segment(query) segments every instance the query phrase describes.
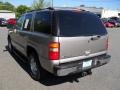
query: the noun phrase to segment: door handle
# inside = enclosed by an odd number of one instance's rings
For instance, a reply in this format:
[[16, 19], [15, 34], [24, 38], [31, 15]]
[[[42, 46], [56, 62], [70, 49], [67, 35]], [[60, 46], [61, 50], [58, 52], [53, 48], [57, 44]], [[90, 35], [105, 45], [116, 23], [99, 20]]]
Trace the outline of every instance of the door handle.
[[91, 39], [92, 40], [97, 40], [102, 37], [99, 35], [96, 36], [92, 36]]

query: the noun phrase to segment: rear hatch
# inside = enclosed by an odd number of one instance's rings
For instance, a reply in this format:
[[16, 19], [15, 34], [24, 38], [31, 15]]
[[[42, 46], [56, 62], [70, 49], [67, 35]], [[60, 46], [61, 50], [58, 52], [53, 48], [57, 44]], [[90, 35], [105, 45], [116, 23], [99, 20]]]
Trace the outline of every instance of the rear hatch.
[[[60, 62], [62, 63], [72, 61], [78, 60], [79, 59], [74, 57], [82, 57], [87, 58], [93, 56], [102, 54], [106, 52], [107, 48], [107, 32], [100, 19], [95, 15], [89, 12], [81, 11], [75, 12], [77, 11], [58, 11], [57, 13], [59, 30], [59, 34], [60, 50]], [[71, 58], [75, 58], [73, 59]]]

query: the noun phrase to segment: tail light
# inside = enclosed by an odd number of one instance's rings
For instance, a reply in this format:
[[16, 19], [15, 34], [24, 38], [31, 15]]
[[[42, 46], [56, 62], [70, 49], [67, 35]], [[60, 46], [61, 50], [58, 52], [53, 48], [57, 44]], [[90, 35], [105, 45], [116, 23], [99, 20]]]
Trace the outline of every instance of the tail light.
[[60, 56], [60, 43], [56, 42], [53, 42], [49, 44], [49, 59], [52, 60], [59, 60]]
[[107, 37], [106, 46], [106, 51], [108, 48], [108, 39]]

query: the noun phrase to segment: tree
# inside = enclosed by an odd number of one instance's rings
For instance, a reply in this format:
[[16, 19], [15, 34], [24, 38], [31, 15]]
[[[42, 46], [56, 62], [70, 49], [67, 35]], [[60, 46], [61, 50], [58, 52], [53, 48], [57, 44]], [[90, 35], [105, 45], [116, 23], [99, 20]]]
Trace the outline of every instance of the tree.
[[29, 8], [31, 7], [24, 6], [26, 5], [21, 5], [16, 8], [17, 16], [18, 17], [22, 15], [24, 13], [32, 9]]
[[0, 10], [4, 10], [15, 11], [15, 9], [14, 5], [10, 4], [12, 3], [6, 2], [0, 2]]
[[43, 0], [34, 0], [32, 6], [32, 8], [33, 10], [40, 9], [47, 7], [50, 7], [51, 3], [49, 1]]

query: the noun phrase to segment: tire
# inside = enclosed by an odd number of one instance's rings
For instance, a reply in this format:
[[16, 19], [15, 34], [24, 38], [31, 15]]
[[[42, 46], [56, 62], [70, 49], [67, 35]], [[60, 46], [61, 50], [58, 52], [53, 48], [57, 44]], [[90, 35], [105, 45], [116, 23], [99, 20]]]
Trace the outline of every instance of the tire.
[[10, 53], [13, 53], [13, 48], [10, 37], [8, 40], [8, 48]]
[[28, 57], [29, 61], [30, 75], [33, 79], [37, 81], [42, 80], [45, 76], [44, 72], [45, 72], [40, 65], [38, 57], [36, 53], [34, 52], [35, 53], [31, 53]]
[[90, 75], [92, 75], [92, 73], [91, 69], [89, 70], [87, 70], [87, 74]]

